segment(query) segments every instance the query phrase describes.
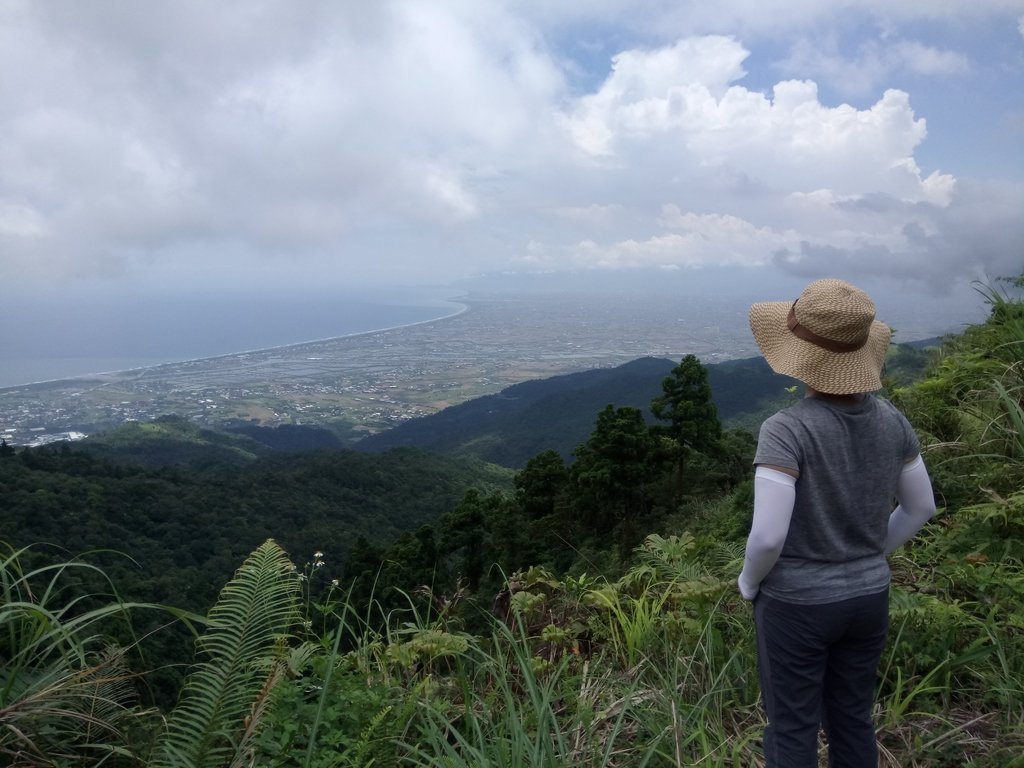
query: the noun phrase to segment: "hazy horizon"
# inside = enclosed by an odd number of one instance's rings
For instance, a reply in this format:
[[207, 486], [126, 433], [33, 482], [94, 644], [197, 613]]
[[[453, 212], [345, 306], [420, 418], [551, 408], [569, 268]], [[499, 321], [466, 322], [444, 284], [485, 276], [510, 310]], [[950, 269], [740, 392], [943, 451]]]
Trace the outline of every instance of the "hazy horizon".
[[[82, 293], [78, 298], [26, 296], [8, 298], [6, 309], [19, 322], [0, 325], [0, 388], [50, 380], [272, 348], [437, 319], [460, 311], [460, 299], [492, 299], [496, 296], [541, 296], [553, 306], [567, 296], [582, 296], [644, 312], [649, 298], [677, 300], [683, 316], [688, 298], [715, 296], [735, 326], [731, 333], [741, 341], [747, 332], [742, 322], [747, 306], [753, 301], [795, 298], [805, 281], [789, 278], [753, 283], [736, 278], [750, 276], [742, 270], [603, 273], [480, 276], [443, 286], [376, 288], [337, 294], [315, 290], [304, 294], [293, 291], [265, 295], [169, 294], [162, 292], [134, 295], [131, 301], [115, 301], [102, 290]], [[910, 341], [955, 331], [984, 317], [984, 306], [979, 294], [964, 288], [939, 296], [921, 295], [874, 281], [861, 281], [875, 299], [879, 317], [897, 329], [896, 341]]]

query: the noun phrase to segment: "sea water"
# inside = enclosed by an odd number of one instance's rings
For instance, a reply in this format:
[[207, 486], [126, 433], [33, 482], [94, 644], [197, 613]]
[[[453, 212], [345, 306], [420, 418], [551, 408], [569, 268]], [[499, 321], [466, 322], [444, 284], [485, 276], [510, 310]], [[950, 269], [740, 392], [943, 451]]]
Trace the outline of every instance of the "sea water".
[[452, 297], [455, 291], [440, 289], [412, 289], [329, 295], [217, 295], [100, 297], [95, 295], [7, 299], [0, 329], [0, 388], [106, 372], [126, 370], [369, 332], [438, 319], [461, 312], [465, 307]]

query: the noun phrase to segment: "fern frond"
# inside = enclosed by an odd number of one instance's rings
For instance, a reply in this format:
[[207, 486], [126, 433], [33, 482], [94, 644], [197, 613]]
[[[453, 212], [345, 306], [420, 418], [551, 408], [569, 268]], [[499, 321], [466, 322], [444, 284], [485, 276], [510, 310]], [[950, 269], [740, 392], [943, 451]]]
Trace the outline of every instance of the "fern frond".
[[170, 716], [166, 731], [157, 749], [157, 757], [151, 764], [152, 768], [212, 768], [230, 764], [242, 748], [249, 716], [266, 680], [265, 672], [259, 671], [259, 661], [273, 655], [280, 639], [284, 637], [297, 618], [299, 587], [286, 553], [271, 539], [251, 554], [222, 592], [208, 616], [208, 627], [197, 643], [199, 660], [186, 680], [181, 700]]
[[273, 690], [280, 681], [285, 678], [288, 666], [287, 660], [281, 658], [274, 662], [256, 699], [251, 708], [251, 713], [246, 717], [245, 731], [229, 768], [243, 768], [253, 764], [252, 745], [270, 703], [270, 696]]

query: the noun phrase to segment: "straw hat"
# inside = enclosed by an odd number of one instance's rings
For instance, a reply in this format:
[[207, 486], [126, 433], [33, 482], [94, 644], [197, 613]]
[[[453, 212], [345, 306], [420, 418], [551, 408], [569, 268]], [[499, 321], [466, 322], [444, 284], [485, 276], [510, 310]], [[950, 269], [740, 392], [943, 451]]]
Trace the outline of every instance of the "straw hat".
[[809, 284], [795, 302], [766, 302], [752, 305], [749, 315], [750, 328], [764, 357], [775, 372], [794, 377], [820, 392], [832, 394], [849, 394], [874, 391], [881, 388], [880, 374], [891, 335], [890, 327], [874, 320], [875, 305], [865, 292], [846, 282], [836, 279], [822, 279]]

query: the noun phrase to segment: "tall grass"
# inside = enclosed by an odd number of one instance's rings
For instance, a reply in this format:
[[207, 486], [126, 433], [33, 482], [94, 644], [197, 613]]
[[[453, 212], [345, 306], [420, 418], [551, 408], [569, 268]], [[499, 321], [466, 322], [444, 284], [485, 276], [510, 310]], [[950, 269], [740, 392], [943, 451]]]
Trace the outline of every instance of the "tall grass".
[[667, 635], [662, 638], [661, 657], [668, 662], [645, 665], [643, 680], [647, 693], [644, 707], [636, 714], [645, 731], [652, 734], [652, 764], [668, 766], [757, 766], [760, 761], [760, 731], [764, 725], [757, 707], [756, 666], [754, 653], [753, 627], [749, 610], [730, 597], [723, 596], [706, 610], [698, 633], [694, 636], [674, 637]]
[[521, 621], [510, 626], [496, 621], [488, 647], [474, 647], [459, 663], [455, 676], [458, 702], [427, 702], [415, 744], [406, 744], [408, 764], [438, 768], [442, 766], [757, 766], [761, 723], [758, 710], [750, 616], [738, 614], [734, 600], [722, 598], [713, 605], [696, 636], [681, 635], [666, 624], [645, 636], [643, 658], [629, 665], [612, 642], [601, 655], [587, 659], [568, 652], [553, 663], [538, 654], [539, 638], [527, 636]]
[[[648, 541], [634, 569], [613, 585], [533, 575], [547, 589], [518, 602], [524, 610], [490, 618], [490, 635], [475, 637], [462, 633], [457, 615], [417, 607], [446, 601], [408, 599], [409, 608], [372, 619], [375, 608], [326, 599], [322, 605], [328, 633], [294, 646], [254, 720], [262, 725], [243, 764], [283, 768], [402, 767], [415, 768], [600, 766], [754, 768], [764, 765], [759, 742], [764, 725], [759, 699], [752, 613], [723, 577], [736, 563], [728, 551], [700, 550], [681, 537]], [[1024, 747], [1024, 620], [995, 613], [979, 601], [959, 601], [928, 585], [943, 581], [935, 575], [893, 589], [893, 632], [879, 672], [882, 682], [876, 705], [881, 765], [934, 768], [963, 764], [992, 768], [1014, 765]], [[1, 759], [17, 765], [142, 765], [144, 751], [130, 743], [127, 726], [137, 717], [120, 651], [103, 651], [101, 624], [129, 606], [120, 602], [89, 608], [60, 585], [69, 569], [91, 568], [79, 562], [22, 573], [12, 552], [3, 565], [2, 648], [16, 650], [3, 672]], [[934, 535], [909, 554], [926, 563], [942, 540]], [[619, 613], [591, 594], [596, 590], [618, 595]], [[622, 627], [643, 626], [626, 653]], [[1012, 579], [1020, 572], [1002, 567], [987, 579]], [[982, 571], [957, 577], [978, 580]], [[520, 573], [517, 584], [533, 583]]]
[[[138, 674], [130, 670], [128, 659], [130, 650], [111, 641], [112, 634], [131, 637], [130, 611], [141, 608], [162, 608], [154, 605], [123, 602], [102, 570], [80, 558], [25, 569], [29, 548], [14, 549], [5, 545], [0, 566], [0, 757], [18, 766], [100, 765], [109, 761], [136, 762], [135, 752], [129, 743], [128, 731], [134, 721], [146, 715], [138, 708], [134, 681]], [[95, 592], [82, 588], [89, 583], [97, 585]]]
[[[716, 576], [737, 565], [729, 552], [711, 549], [705, 556], [679, 539], [650, 542], [635, 568], [614, 585], [580, 587], [575, 578], [561, 582], [542, 572], [513, 577], [526, 595], [508, 615], [491, 617], [488, 637], [470, 637], [459, 632], [454, 618], [422, 614], [413, 608], [387, 616], [390, 628], [368, 633], [361, 620], [342, 630], [359, 641], [345, 653], [335, 644], [327, 653], [336, 685], [324, 680], [324, 689], [317, 688], [321, 743], [336, 745], [331, 761], [269, 762], [265, 765], [460, 767], [602, 766], [758, 768], [764, 764], [760, 743], [764, 722], [759, 702], [753, 622], [751, 608]], [[897, 584], [893, 590], [893, 632], [879, 672], [882, 681], [876, 706], [881, 765], [935, 768], [964, 764], [994, 768], [1010, 765], [1024, 743], [1024, 697], [1020, 630], [999, 623], [979, 602], [958, 601], [924, 590], [920, 581], [910, 589]], [[337, 700], [373, 702], [342, 739], [335, 731], [346, 719], [328, 711]], [[583, 598], [597, 590], [621, 595], [616, 612], [607, 600]], [[623, 627], [643, 626], [632, 645], [625, 645]], [[351, 698], [353, 689], [374, 694], [370, 699]], [[353, 609], [338, 611], [351, 622]], [[630, 614], [640, 604], [640, 621]]]

